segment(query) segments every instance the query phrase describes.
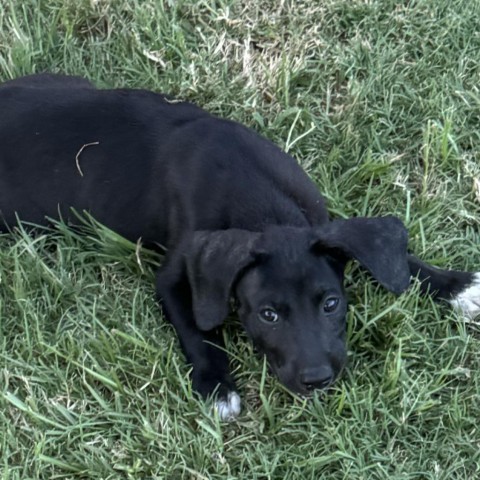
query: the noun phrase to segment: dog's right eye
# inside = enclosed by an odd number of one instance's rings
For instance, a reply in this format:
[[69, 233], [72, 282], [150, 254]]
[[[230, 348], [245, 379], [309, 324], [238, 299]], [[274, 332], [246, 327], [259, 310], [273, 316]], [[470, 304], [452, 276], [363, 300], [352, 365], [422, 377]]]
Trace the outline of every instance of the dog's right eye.
[[259, 312], [259, 316], [262, 321], [269, 323], [274, 323], [278, 322], [279, 318], [279, 316], [277, 312], [272, 308], [264, 308]]
[[331, 313], [336, 310], [339, 304], [339, 298], [335, 297], [329, 297], [325, 302], [323, 306], [323, 310], [327, 313]]

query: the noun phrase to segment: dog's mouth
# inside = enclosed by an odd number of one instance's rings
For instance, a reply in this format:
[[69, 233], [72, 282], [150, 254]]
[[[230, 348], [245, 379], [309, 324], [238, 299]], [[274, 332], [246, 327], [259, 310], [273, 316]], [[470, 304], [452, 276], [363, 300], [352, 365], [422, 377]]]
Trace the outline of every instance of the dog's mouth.
[[326, 395], [330, 392], [337, 380], [341, 375], [343, 368], [335, 374], [331, 381], [320, 387], [313, 385], [308, 386], [302, 383], [297, 369], [292, 368], [288, 369], [284, 363], [280, 364], [274, 359], [269, 359], [267, 354], [267, 362], [269, 374], [273, 374], [289, 391], [306, 399], [310, 399], [316, 394]]
[[283, 360], [281, 356], [277, 356], [256, 345], [255, 348], [257, 354], [264, 355], [267, 361], [267, 370], [269, 374], [274, 376], [279, 380], [281, 384], [294, 394], [306, 399], [311, 399], [314, 395], [319, 393], [323, 395], [328, 393], [332, 388], [338, 378], [341, 374], [343, 367], [334, 376], [330, 382], [320, 388], [313, 385], [307, 386], [302, 383], [299, 374], [299, 368], [292, 363], [289, 363]]
[[274, 375], [280, 382], [286, 388], [293, 393], [302, 397], [302, 398], [309, 399], [313, 397], [314, 393], [319, 392], [325, 392], [330, 388], [330, 384], [326, 389], [315, 389], [307, 388], [301, 384], [300, 380], [298, 376], [285, 375], [281, 367], [269, 361], [268, 364], [268, 369], [269, 373]]
[[277, 376], [282, 384], [290, 391], [296, 395], [297, 395], [304, 399], [310, 399], [316, 394], [323, 394], [321, 395], [327, 394], [330, 389], [331, 385], [328, 385], [327, 387], [319, 389], [320, 388], [313, 388], [311, 389], [303, 387], [299, 382], [295, 381], [284, 381], [279, 377]]

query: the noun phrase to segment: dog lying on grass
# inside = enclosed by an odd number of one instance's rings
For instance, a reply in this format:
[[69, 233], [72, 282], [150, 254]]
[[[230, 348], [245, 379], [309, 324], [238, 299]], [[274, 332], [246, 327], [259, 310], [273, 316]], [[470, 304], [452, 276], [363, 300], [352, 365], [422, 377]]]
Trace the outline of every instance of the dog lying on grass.
[[193, 388], [204, 397], [214, 395], [219, 417], [231, 420], [240, 413], [240, 399], [231, 376], [219, 329], [228, 314], [231, 296], [237, 300], [240, 320], [257, 349], [267, 357], [271, 369], [290, 390], [305, 395], [331, 385], [346, 362], [345, 323], [347, 304], [343, 288], [343, 273], [346, 262], [355, 259], [385, 288], [399, 295], [408, 287], [412, 276], [421, 280], [421, 290], [451, 303], [469, 318], [480, 314], [480, 274], [436, 269], [407, 254], [407, 232], [401, 221], [393, 216], [330, 221], [323, 199], [316, 187], [295, 160], [268, 141], [240, 124], [217, 118], [190, 103], [169, 101], [161, 95], [141, 90], [99, 90], [82, 78], [44, 74], [15, 79], [0, 86], [0, 230], [16, 224], [17, 219], [45, 226], [49, 217], [75, 221], [72, 210], [89, 212], [95, 219], [129, 239], [149, 245], [163, 244], [168, 248], [164, 263], [157, 273], [156, 291], [166, 316], [175, 328], [192, 371]]

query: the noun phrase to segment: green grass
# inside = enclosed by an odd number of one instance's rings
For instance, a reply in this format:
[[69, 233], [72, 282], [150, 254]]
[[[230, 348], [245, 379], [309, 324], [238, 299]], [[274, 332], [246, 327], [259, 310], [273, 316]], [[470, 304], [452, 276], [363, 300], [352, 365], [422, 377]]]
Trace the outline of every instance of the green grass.
[[[377, 287], [355, 266], [347, 274], [350, 308], [348, 316], [349, 368], [331, 393], [306, 402], [289, 394], [270, 376], [232, 318], [225, 332], [244, 406], [238, 422], [222, 425], [191, 392], [188, 373], [173, 330], [162, 318], [154, 299], [152, 266], [160, 260], [97, 227], [84, 237], [63, 228], [33, 237], [22, 230], [0, 236], [0, 479], [380, 479], [480, 479], [480, 330], [478, 324], [465, 324], [455, 313], [412, 291], [397, 298]], [[301, 162], [327, 198], [333, 216], [396, 214], [409, 226], [411, 249], [436, 265], [480, 271], [480, 86], [479, 2], [475, 0], [368, 0], [253, 1], [135, 0], [0, 0], [0, 80], [44, 70], [84, 75], [99, 85], [139, 87], [167, 92], [195, 102], [214, 113], [245, 123], [285, 148]]]

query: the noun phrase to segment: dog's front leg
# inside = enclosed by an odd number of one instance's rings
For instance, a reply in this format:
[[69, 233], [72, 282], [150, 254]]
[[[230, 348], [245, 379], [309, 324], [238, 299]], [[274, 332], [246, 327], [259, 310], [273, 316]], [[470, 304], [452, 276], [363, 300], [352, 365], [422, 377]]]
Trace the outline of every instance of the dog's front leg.
[[218, 329], [207, 332], [201, 331], [196, 325], [192, 308], [192, 295], [190, 285], [184, 268], [180, 260], [169, 261], [157, 274], [157, 295], [167, 319], [171, 322], [175, 329], [188, 362], [192, 365], [192, 379], [193, 387], [204, 399], [215, 395], [215, 407], [221, 420], [232, 420], [240, 413], [240, 398], [236, 390], [235, 384], [229, 372], [229, 364], [221, 333]]

